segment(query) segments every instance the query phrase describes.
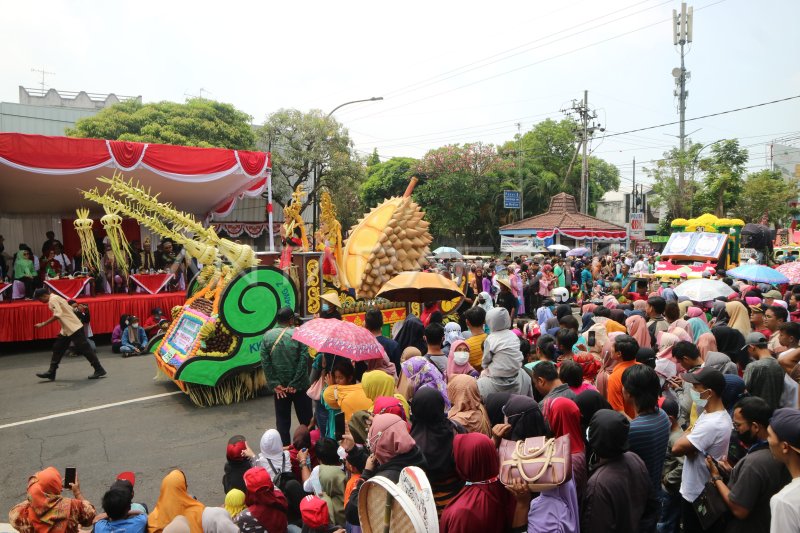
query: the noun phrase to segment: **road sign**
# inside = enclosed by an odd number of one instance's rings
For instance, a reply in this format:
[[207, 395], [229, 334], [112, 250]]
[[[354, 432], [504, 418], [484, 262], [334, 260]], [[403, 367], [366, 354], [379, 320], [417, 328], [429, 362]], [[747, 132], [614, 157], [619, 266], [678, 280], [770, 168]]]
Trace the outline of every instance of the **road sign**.
[[509, 209], [520, 209], [520, 191], [506, 190], [504, 192], [504, 208]]
[[636, 241], [645, 239], [644, 213], [630, 213], [629, 235], [630, 239]]

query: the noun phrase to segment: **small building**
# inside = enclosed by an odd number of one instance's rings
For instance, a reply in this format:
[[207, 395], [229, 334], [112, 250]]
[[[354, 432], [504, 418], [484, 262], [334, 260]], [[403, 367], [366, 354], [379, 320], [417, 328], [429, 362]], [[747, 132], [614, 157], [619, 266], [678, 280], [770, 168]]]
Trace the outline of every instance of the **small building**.
[[590, 249], [599, 245], [603, 245], [624, 243], [627, 237], [627, 231], [625, 227], [578, 212], [575, 197], [565, 193], [559, 193], [551, 198], [549, 208], [546, 213], [527, 218], [501, 227], [500, 232], [501, 237], [523, 238], [527, 237], [543, 241], [544, 245], [561, 244], [570, 247], [584, 246]]

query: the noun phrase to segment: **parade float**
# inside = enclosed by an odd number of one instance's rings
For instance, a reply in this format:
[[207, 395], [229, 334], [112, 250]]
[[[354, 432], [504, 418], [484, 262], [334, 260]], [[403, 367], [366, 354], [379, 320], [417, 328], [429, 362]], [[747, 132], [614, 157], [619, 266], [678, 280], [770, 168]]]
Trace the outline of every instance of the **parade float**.
[[686, 219], [679, 218], [672, 221], [671, 226], [673, 230], [660, 256], [661, 260], [655, 263], [654, 276], [660, 278], [679, 278], [683, 276], [690, 278], [700, 278], [706, 273], [712, 274], [721, 269], [728, 269], [739, 262], [741, 231], [745, 224], [742, 220], [721, 218], [707, 213], [696, 218]]
[[[413, 182], [403, 196], [388, 199], [365, 215], [351, 230], [349, 239], [344, 241], [333, 203], [327, 194], [322, 195], [322, 225], [318, 236], [322, 250], [311, 253], [300, 212], [303, 193], [298, 188], [284, 211], [285, 219], [281, 232], [284, 248], [277, 260], [279, 265], [264, 264], [250, 247], [219, 237], [213, 228], [200, 223], [192, 215], [178, 210], [138, 184], [117, 175], [111, 178], [97, 178], [106, 188], [83, 191], [83, 197], [103, 206], [111, 226], [122, 217], [131, 218], [162, 237], [171, 239], [202, 265], [201, 271], [189, 284], [185, 303], [172, 309], [169, 327], [160, 339], [150, 344], [158, 368], [198, 405], [228, 404], [253, 398], [264, 388], [266, 381], [260, 363], [260, 347], [263, 334], [275, 325], [277, 312], [283, 306], [294, 309], [303, 316], [314, 316], [321, 308], [321, 296], [328, 292], [338, 294], [345, 320], [363, 325], [365, 311], [372, 306], [382, 310], [386, 326], [403, 320], [408, 312], [407, 305], [374, 298], [384, 283], [402, 271], [419, 270], [432, 239], [422, 209], [410, 198]], [[125, 243], [111, 244], [124, 255]], [[91, 224], [79, 216], [82, 225], [90, 230]]]

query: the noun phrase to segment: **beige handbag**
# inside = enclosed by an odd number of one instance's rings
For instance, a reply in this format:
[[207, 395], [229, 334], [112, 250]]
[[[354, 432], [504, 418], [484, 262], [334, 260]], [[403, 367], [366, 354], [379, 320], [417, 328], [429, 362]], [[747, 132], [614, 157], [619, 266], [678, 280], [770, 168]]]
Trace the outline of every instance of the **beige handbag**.
[[503, 440], [499, 449], [500, 463], [500, 481], [505, 485], [510, 485], [516, 480], [523, 480], [531, 491], [537, 492], [554, 488], [571, 479], [572, 473], [569, 435], [565, 435], [557, 438], [532, 437], [522, 441]]

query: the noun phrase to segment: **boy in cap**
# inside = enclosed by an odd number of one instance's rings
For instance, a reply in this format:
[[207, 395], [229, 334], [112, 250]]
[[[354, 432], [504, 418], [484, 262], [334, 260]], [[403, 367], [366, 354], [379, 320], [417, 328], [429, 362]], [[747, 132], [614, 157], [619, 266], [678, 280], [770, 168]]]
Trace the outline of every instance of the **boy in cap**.
[[732, 420], [724, 406], [721, 398], [726, 384], [723, 374], [716, 370], [705, 367], [696, 372], [683, 374], [682, 379], [693, 386], [690, 392], [693, 402], [702, 413], [694, 424], [673, 446], [672, 452], [676, 457], [685, 456], [680, 491], [683, 498], [682, 507], [683, 530], [687, 532], [703, 530], [692, 504], [702, 493], [710, 477], [705, 458], [709, 456], [718, 461], [727, 455], [732, 425]]
[[770, 421], [767, 438], [770, 450], [775, 458], [788, 468], [792, 481], [770, 499], [771, 518], [770, 531], [779, 532], [800, 532], [800, 410], [789, 408], [783, 408], [775, 411]]

